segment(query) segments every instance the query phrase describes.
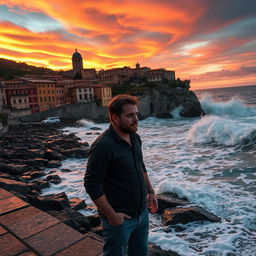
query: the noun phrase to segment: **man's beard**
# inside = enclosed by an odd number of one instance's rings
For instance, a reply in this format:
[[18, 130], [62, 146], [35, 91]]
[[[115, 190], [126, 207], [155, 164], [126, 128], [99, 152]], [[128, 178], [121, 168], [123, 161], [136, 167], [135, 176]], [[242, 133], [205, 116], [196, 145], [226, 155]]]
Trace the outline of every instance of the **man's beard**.
[[124, 125], [121, 123], [120, 122], [119, 128], [123, 133], [127, 133], [128, 134], [136, 132], [138, 127], [138, 123], [136, 121], [135, 123], [129, 126], [129, 127]]

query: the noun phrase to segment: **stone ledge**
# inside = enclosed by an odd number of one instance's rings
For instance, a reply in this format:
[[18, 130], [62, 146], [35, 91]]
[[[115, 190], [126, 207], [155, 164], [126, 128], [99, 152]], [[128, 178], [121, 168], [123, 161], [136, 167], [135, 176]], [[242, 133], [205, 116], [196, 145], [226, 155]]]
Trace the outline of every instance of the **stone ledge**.
[[8, 197], [1, 200], [0, 201], [1, 208], [0, 209], [0, 216], [4, 214], [6, 214], [22, 208], [29, 206], [29, 204], [15, 196], [10, 196], [12, 197]]
[[0, 217], [0, 223], [6, 227], [13, 233], [18, 237], [21, 239], [24, 239], [36, 234], [60, 222], [59, 220], [36, 208], [31, 206], [28, 207], [23, 209], [19, 210]]

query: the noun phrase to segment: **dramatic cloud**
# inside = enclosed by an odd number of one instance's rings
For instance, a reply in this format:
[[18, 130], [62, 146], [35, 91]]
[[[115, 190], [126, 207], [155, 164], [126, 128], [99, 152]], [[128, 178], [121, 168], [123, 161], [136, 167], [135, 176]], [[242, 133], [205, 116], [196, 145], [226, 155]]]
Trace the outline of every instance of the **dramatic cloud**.
[[71, 69], [71, 56], [76, 47], [83, 57], [85, 67], [98, 69], [127, 66], [134, 66], [137, 61], [143, 66], [148, 66], [152, 68], [165, 68], [176, 71], [176, 76], [182, 79], [191, 79], [192, 88], [256, 84], [255, 68], [256, 64], [256, 1], [252, 0], [200, 0], [194, 1], [184, 0], [102, 0], [97, 2], [90, 0], [63, 0], [59, 1], [41, 0], [19, 1], [21, 0], [0, 0], [0, 57], [56, 69]]

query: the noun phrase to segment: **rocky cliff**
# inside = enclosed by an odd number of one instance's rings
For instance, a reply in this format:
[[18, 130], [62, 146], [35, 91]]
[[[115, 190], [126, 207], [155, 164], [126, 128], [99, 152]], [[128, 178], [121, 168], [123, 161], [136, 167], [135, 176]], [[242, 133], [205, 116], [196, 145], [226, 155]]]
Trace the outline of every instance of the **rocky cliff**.
[[[194, 92], [182, 87], [171, 87], [166, 84], [162, 84], [149, 91], [143, 96], [141, 98], [141, 102], [139, 107], [139, 111], [142, 119], [146, 118], [150, 116], [154, 116], [162, 118], [167, 118], [172, 116], [170, 112], [179, 107], [179, 112], [180, 116], [187, 117], [196, 117], [200, 116], [204, 113], [201, 107], [201, 105]], [[49, 116], [57, 116], [63, 119], [70, 120], [89, 119], [98, 122], [107, 122], [108, 120], [107, 108], [98, 107], [96, 103], [81, 103], [79, 104], [73, 104], [61, 106], [45, 111], [26, 116], [19, 118], [24, 122], [35, 122], [40, 121], [45, 118]]]
[[178, 108], [178, 115], [185, 117], [198, 117], [204, 114], [204, 112], [198, 99], [194, 92], [189, 90], [186, 88], [178, 87], [174, 88], [166, 84], [162, 84], [155, 88], [151, 90], [151, 91], [141, 98], [140, 111], [142, 118], [145, 118], [150, 116], [163, 117], [161, 118], [168, 117], [172, 117], [170, 112]]

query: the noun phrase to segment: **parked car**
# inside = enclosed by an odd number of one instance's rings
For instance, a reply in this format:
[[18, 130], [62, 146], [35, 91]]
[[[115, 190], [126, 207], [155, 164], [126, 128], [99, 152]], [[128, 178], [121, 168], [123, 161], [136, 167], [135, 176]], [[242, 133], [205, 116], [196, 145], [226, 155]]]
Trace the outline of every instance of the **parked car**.
[[60, 123], [60, 121], [59, 117], [49, 117], [41, 121], [41, 123], [46, 124], [53, 124]]

